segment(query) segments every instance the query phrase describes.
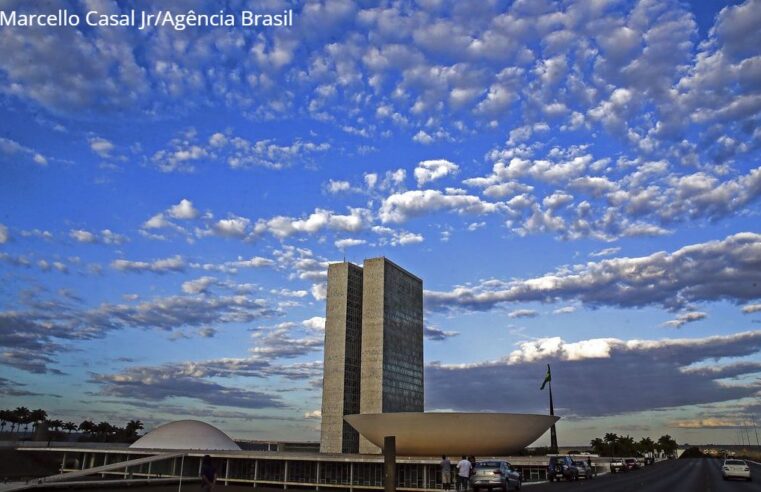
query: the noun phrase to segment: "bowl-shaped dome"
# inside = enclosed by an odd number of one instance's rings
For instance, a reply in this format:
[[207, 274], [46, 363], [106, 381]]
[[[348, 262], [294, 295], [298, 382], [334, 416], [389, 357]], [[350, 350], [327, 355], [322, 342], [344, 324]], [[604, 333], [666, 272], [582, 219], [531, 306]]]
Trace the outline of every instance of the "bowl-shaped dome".
[[185, 450], [241, 450], [238, 445], [222, 431], [207, 423], [195, 420], [181, 420], [165, 424], [148, 433], [133, 443], [129, 448], [150, 449]]
[[503, 456], [520, 451], [544, 434], [559, 418], [555, 416], [527, 414], [495, 413], [439, 413], [403, 412], [401, 413], [359, 414], [344, 416], [345, 420], [363, 436], [377, 446], [382, 447], [385, 436], [396, 436], [396, 454], [403, 456], [433, 456], [448, 455]]

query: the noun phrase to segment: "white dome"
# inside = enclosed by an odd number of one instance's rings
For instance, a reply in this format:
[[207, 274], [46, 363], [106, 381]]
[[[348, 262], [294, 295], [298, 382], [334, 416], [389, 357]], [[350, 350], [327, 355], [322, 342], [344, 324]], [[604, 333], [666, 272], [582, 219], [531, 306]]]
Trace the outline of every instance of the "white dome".
[[168, 423], [158, 427], [133, 443], [129, 448], [150, 449], [195, 450], [240, 450], [239, 446], [229, 437], [225, 433], [213, 426], [204, 422], [195, 420], [181, 420]]

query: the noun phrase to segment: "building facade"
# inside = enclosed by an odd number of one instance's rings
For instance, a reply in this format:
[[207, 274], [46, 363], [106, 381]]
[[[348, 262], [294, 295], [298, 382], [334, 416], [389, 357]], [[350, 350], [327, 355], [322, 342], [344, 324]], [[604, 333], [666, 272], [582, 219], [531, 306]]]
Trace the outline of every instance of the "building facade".
[[360, 436], [343, 420], [343, 416], [357, 413], [422, 412], [424, 408], [423, 391], [423, 297], [422, 280], [385, 258], [365, 259], [363, 268], [347, 262], [329, 265], [326, 309], [325, 352], [320, 452], [341, 453], [379, 453], [379, 448]]
[[323, 384], [320, 451], [324, 453], [358, 453], [359, 433], [343, 420], [343, 415], [360, 413], [360, 382], [363, 290], [363, 269], [351, 263], [344, 262], [329, 265], [325, 331]]
[[[373, 258], [364, 261], [363, 298], [362, 316], [363, 320], [361, 371], [360, 413], [419, 412], [424, 411], [423, 382], [423, 297], [422, 280], [385, 258]], [[380, 449], [361, 436], [359, 453], [379, 453]]]

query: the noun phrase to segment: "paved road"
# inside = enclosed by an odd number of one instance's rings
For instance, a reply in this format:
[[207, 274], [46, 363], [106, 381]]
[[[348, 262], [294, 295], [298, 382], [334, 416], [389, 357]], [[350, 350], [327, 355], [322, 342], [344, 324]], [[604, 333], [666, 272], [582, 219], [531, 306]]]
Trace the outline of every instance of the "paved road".
[[575, 482], [547, 483], [524, 487], [527, 491], [534, 492], [575, 490], [581, 492], [627, 492], [631, 491], [664, 492], [683, 492], [761, 491], [761, 466], [751, 463], [752, 482], [738, 481], [724, 481], [721, 474], [721, 459], [700, 459], [668, 460], [637, 470], [624, 473], [604, 475], [588, 481], [582, 479]]

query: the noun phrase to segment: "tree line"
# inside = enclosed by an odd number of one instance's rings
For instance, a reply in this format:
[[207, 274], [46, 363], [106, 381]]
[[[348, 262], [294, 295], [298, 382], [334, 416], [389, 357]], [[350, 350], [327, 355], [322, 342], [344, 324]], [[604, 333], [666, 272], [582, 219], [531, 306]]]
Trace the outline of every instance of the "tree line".
[[601, 456], [612, 456], [616, 457], [637, 456], [645, 455], [647, 453], [662, 453], [668, 456], [675, 455], [678, 446], [676, 441], [668, 434], [660, 437], [657, 441], [653, 441], [650, 437], [644, 437], [637, 441], [629, 435], [624, 436], [620, 436], [614, 433], [606, 433], [603, 438], [595, 438], [590, 441], [590, 446], [595, 453]]
[[78, 440], [85, 441], [124, 442], [134, 441], [138, 436], [138, 432], [144, 428], [143, 423], [139, 420], [130, 420], [125, 426], [120, 427], [104, 421], [99, 423], [89, 420], [84, 420], [79, 424], [69, 421], [65, 422], [59, 419], [49, 419], [46, 411], [42, 409], [31, 410], [25, 407], [18, 407], [14, 409], [0, 410], [0, 432], [5, 432], [7, 426], [10, 433], [30, 434], [28, 426], [32, 426], [31, 435], [35, 432], [40, 423], [46, 422], [50, 430], [56, 433], [66, 431], [68, 435], [75, 431], [82, 433]]

